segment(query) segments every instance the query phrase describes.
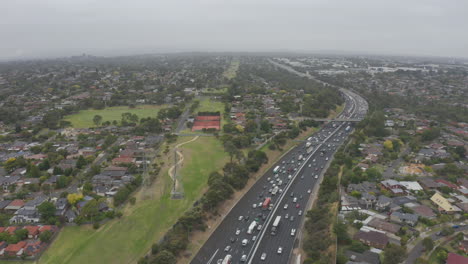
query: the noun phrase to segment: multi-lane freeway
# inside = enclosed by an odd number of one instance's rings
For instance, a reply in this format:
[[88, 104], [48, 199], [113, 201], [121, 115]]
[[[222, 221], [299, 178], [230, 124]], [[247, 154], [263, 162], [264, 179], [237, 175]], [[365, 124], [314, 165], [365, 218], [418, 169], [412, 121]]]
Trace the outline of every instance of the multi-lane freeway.
[[[332, 159], [335, 152], [352, 130], [353, 123], [333, 121], [323, 126], [320, 130], [286, 154], [259, 179], [231, 210], [192, 260], [191, 264], [234, 263], [273, 263], [283, 264], [288, 263], [304, 216], [304, 209], [313, 193], [315, 184], [319, 183], [328, 164]], [[350, 91], [342, 89], [343, 96], [346, 102], [345, 107], [338, 118], [363, 118], [367, 110], [367, 103], [358, 95]], [[264, 209], [263, 204], [268, 197], [272, 200]], [[274, 233], [272, 229], [275, 222], [279, 223]], [[251, 225], [256, 227], [249, 231]], [[276, 220], [280, 215], [280, 221]]]

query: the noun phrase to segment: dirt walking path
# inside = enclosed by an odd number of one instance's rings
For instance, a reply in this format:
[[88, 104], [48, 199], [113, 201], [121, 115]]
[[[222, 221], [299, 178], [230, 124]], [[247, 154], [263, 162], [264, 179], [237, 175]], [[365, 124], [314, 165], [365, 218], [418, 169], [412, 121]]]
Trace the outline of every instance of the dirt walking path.
[[176, 150], [176, 154], [177, 154], [179, 158], [177, 164], [175, 164], [172, 166], [170, 168], [168, 172], [169, 176], [171, 177], [174, 182], [175, 180], [175, 187], [177, 191], [179, 183], [178, 181], [175, 177], [174, 173], [175, 167], [183, 163], [184, 159], [183, 153], [178, 150], [177, 149], [183, 145], [194, 141], [198, 139], [199, 137], [200, 136], [195, 136], [194, 138], [188, 141], [180, 143], [173, 148]]

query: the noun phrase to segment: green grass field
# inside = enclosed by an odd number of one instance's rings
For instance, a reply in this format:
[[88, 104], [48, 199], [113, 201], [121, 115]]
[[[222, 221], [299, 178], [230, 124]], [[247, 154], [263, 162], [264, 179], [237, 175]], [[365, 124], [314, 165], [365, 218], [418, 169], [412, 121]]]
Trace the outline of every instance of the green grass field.
[[236, 77], [237, 71], [239, 67], [240, 63], [241, 62], [237, 59], [233, 59], [229, 67], [223, 74], [223, 76], [227, 78], [227, 79], [231, 79], [235, 77]]
[[[202, 194], [205, 188], [209, 173], [222, 167], [229, 158], [224, 152], [221, 142], [213, 137], [200, 137], [196, 141], [183, 145], [180, 149], [184, 156], [183, 166], [180, 172], [185, 194], [185, 200], [170, 200], [170, 194], [172, 182], [166, 170], [161, 175], [161, 179], [155, 183], [154, 197], [146, 200], [138, 199], [136, 205], [132, 206], [128, 205], [124, 211], [124, 216], [120, 219], [110, 221], [96, 231], [88, 226], [75, 226], [65, 227], [51, 246], [40, 259], [39, 263], [85, 263], [89, 264], [98, 263], [134, 263], [149, 250], [152, 244], [162, 238], [164, 234], [175, 222]], [[181, 137], [176, 144], [190, 140], [192, 137]]]
[[218, 88], [203, 88], [201, 92], [204, 94], [209, 95], [219, 95], [223, 94], [227, 92], [227, 87], [220, 87]]
[[79, 111], [78, 113], [71, 115], [65, 117], [64, 120], [71, 122], [74, 128], [85, 128], [94, 127], [93, 119], [95, 115], [102, 115], [102, 122], [107, 121], [111, 121], [115, 120], [120, 122], [122, 114], [128, 112], [135, 114], [140, 118], [149, 117], [155, 117], [160, 109], [166, 106], [163, 105], [161, 106], [153, 105], [139, 105], [134, 108], [130, 108], [125, 106], [112, 107], [108, 107], [104, 109], [100, 110], [96, 110], [92, 109]]

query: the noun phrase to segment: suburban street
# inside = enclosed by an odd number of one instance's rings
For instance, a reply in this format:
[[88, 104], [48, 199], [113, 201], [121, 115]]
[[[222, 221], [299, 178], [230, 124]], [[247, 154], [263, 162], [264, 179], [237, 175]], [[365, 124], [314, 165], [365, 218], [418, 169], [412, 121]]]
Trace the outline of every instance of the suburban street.
[[[421, 240], [412, 248], [408, 254], [406, 261], [403, 263], [408, 264], [413, 264], [416, 260], [416, 259], [422, 255], [424, 248], [422, 244], [422, 240]], [[441, 239], [445, 238], [445, 236], [438, 236], [437, 233], [440, 230], [430, 231], [429, 235], [423, 236], [426, 237], [431, 237], [434, 242]], [[468, 226], [466, 225], [455, 229], [455, 232], [461, 232], [467, 230], [468, 230]]]
[[[286, 154], [260, 178], [231, 210], [194, 258], [191, 263], [198, 264], [223, 263], [223, 259], [231, 259], [231, 263], [287, 263], [294, 247], [296, 237], [304, 215], [303, 211], [313, 193], [315, 184], [319, 182], [328, 164], [332, 159], [335, 152], [352, 130], [352, 122], [338, 122], [334, 121], [326, 124], [316, 133]], [[346, 103], [345, 108], [338, 118], [362, 118], [367, 110], [367, 104], [360, 96], [342, 89]], [[275, 231], [272, 235], [272, 226], [279, 215], [281, 219]], [[262, 204], [268, 196], [272, 204], [262, 209]], [[251, 232], [247, 232], [250, 225], [255, 225]], [[277, 185], [278, 193], [271, 192]], [[263, 261], [262, 254], [265, 258]]]

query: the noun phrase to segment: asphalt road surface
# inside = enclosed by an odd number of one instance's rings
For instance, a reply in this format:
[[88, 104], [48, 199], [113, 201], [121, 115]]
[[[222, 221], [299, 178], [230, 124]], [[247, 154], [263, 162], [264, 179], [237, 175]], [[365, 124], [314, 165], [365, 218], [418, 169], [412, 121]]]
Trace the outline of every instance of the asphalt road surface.
[[[303, 210], [310, 198], [315, 185], [320, 179], [327, 165], [332, 159], [333, 155], [352, 130], [353, 123], [349, 122], [330, 122], [309, 138], [286, 154], [259, 179], [231, 210], [192, 260], [191, 264], [202, 264], [223, 263], [223, 259], [230, 258], [231, 262], [225, 263], [255, 263], [282, 264], [287, 263], [293, 250], [298, 228], [303, 220], [304, 214]], [[346, 90], [342, 89], [346, 103], [345, 108], [339, 118], [363, 118], [367, 110], [367, 102], [358, 95]], [[272, 234], [272, 225], [277, 216], [282, 216], [276, 234]], [[267, 209], [262, 208], [261, 204], [266, 198], [270, 197], [273, 205]], [[253, 221], [258, 222], [251, 234], [247, 232]], [[274, 195], [272, 191], [276, 185], [280, 190]], [[274, 168], [279, 166], [279, 172], [274, 174]], [[265, 260], [261, 260], [262, 253], [266, 255]], [[281, 253], [277, 252], [281, 246]], [[293, 228], [297, 231], [292, 233]]]
[[[404, 263], [407, 264], [413, 264], [416, 260], [417, 258], [421, 256], [424, 250], [424, 248], [422, 244], [422, 239], [419, 243], [414, 246], [412, 250], [408, 253], [408, 257]], [[434, 242], [440, 239], [447, 238], [444, 236], [437, 235], [437, 231], [432, 231], [430, 235], [427, 237], [431, 237], [431, 238]], [[468, 230], [468, 225], [467, 225], [459, 227], [460, 228], [454, 229], [455, 233], [462, 232], [466, 230]]]

